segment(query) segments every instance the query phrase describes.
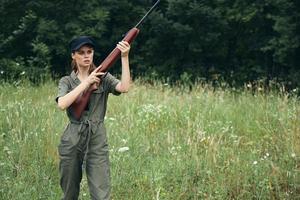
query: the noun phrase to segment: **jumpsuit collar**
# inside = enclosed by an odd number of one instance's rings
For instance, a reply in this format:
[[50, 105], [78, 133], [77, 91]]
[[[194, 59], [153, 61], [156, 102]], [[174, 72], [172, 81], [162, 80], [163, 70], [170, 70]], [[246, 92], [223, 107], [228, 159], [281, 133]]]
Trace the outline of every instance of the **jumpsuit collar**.
[[71, 75], [71, 77], [76, 84], [80, 84], [81, 82], [74, 71], [72, 71], [70, 77]]

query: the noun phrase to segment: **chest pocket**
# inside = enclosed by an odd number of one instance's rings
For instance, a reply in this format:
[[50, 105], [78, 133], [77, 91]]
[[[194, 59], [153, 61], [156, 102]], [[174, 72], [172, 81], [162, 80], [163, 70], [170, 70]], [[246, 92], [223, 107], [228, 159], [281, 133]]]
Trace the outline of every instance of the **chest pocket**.
[[89, 101], [88, 105], [90, 110], [94, 110], [96, 105], [98, 105], [100, 100], [103, 99], [104, 95], [105, 97], [105, 91], [103, 87], [104, 86], [100, 86], [97, 90], [93, 91], [93, 92], [89, 100]]

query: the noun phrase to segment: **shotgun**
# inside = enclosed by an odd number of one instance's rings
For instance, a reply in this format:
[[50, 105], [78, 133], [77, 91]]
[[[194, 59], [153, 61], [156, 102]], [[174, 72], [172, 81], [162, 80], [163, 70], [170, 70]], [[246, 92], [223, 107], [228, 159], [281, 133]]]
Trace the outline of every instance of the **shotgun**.
[[[73, 114], [77, 120], [79, 120], [82, 113], [85, 109], [87, 105], [91, 95], [97, 88], [97, 84], [93, 84], [74, 101], [71, 105], [71, 109]], [[142, 18], [132, 29], [130, 29], [122, 40], [127, 41], [130, 45], [136, 37], [138, 35], [139, 31], [138, 27], [153, 10], [158, 4], [161, 0], [157, 0], [156, 2]], [[104, 60], [101, 64], [101, 68], [96, 72], [107, 72], [110, 67], [114, 64], [116, 60], [120, 57], [121, 51], [116, 47]]]

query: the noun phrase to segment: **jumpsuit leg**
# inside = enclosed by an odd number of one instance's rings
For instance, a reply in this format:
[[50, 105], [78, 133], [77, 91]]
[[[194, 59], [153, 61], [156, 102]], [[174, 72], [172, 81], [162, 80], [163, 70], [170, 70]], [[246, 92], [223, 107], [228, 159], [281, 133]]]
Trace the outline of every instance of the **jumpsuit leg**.
[[78, 143], [73, 141], [77, 139], [75, 135], [76, 134], [70, 133], [70, 130], [67, 130], [67, 131], [63, 137], [59, 146], [58, 145], [58, 150], [60, 157], [59, 169], [61, 178], [60, 181], [60, 185], [62, 189], [64, 194], [62, 199], [65, 200], [77, 200], [79, 195], [80, 188], [80, 184], [82, 177], [82, 170], [83, 156], [82, 152], [78, 149]]
[[82, 159], [80, 159], [78, 155], [67, 157], [62, 157], [59, 166], [60, 176], [61, 174], [60, 184], [64, 194], [63, 200], [77, 200], [79, 195], [80, 188], [80, 184], [82, 177]]
[[89, 146], [89, 149], [87, 155], [86, 171], [88, 183], [89, 188], [91, 197], [92, 200], [110, 200], [110, 177], [109, 154], [109, 150], [106, 136], [106, 132], [104, 127], [100, 126], [95, 133], [91, 135]]

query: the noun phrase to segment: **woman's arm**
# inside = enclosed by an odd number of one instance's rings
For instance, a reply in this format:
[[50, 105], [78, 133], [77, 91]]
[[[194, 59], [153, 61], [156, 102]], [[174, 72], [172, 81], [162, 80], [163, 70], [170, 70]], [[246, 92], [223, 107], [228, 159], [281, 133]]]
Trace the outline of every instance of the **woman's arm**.
[[61, 97], [59, 97], [57, 103], [58, 103], [58, 107], [62, 110], [64, 110], [70, 106], [84, 90], [87, 89], [90, 84], [86, 81], [85, 81], [81, 83], [75, 88], [71, 91], [65, 95]]
[[122, 70], [121, 81], [117, 84], [115, 89], [119, 92], [124, 93], [128, 92], [128, 91], [130, 87], [130, 82], [131, 78], [130, 76], [129, 59], [129, 55], [130, 47], [129, 43], [125, 41], [122, 41], [117, 44], [118, 49], [120, 49], [121, 53], [121, 58]]
[[81, 93], [85, 91], [91, 85], [95, 83], [99, 84], [100, 83], [100, 79], [96, 76], [99, 76], [104, 73], [100, 72], [96, 72], [97, 69], [95, 69], [88, 77], [75, 88], [71, 91], [65, 95], [61, 97], [59, 97], [57, 103], [58, 103], [58, 107], [62, 110], [64, 110], [70, 106], [78, 97]]

